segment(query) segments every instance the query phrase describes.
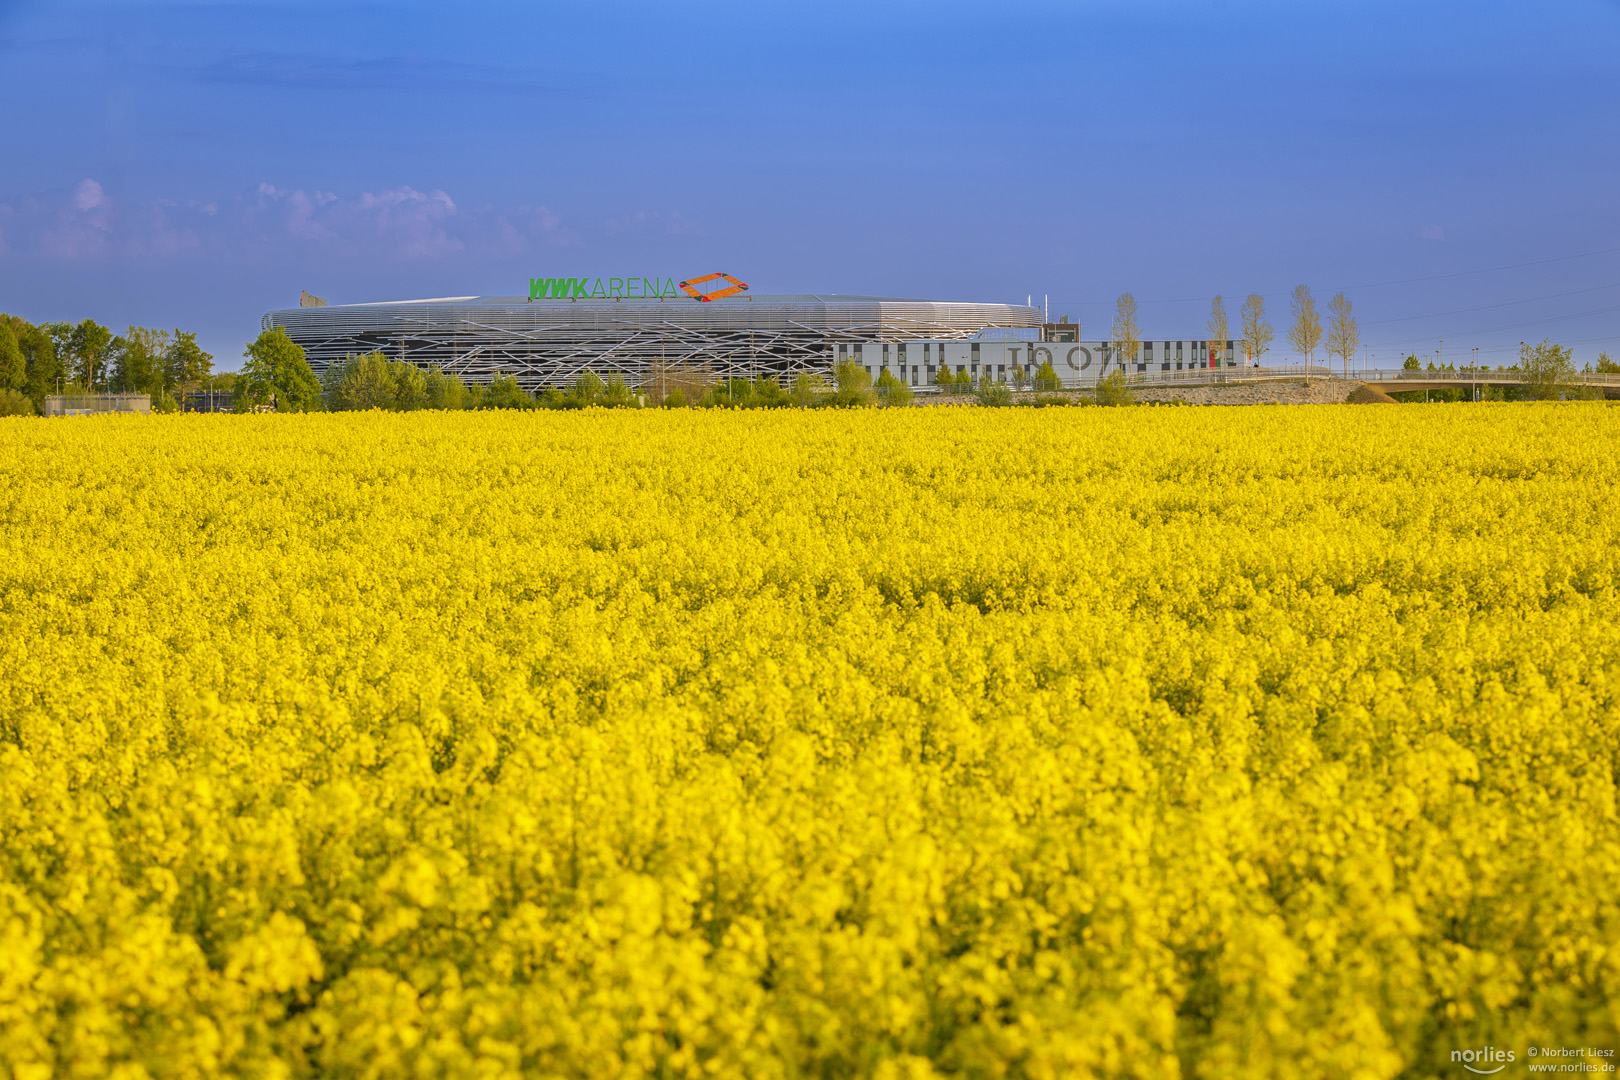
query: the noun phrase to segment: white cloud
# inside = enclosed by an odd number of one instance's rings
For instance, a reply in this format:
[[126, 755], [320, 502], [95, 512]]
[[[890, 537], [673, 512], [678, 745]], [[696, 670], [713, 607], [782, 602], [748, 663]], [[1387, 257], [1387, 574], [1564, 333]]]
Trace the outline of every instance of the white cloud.
[[702, 230], [693, 222], [679, 212], [663, 213], [637, 210], [603, 220], [603, 230], [610, 235], [637, 233], [655, 233], [670, 236], [702, 236]]
[[437, 189], [425, 193], [408, 186], [344, 198], [332, 192], [280, 189], [269, 183], [259, 184], [257, 210], [279, 217], [284, 233], [294, 239], [331, 248], [344, 255], [365, 253], [409, 258], [442, 256], [464, 250], [465, 242], [453, 232], [458, 209], [449, 194]]
[[73, 203], [76, 210], [87, 211], [104, 205], [107, 200], [102, 186], [95, 180], [87, 178], [80, 181], [74, 190]]
[[482, 206], [466, 211], [448, 192], [405, 185], [348, 195], [322, 189], [286, 188], [266, 181], [237, 198], [131, 201], [106, 191], [99, 182], [88, 177], [70, 188], [23, 197], [1, 205], [9, 257], [42, 257], [69, 262], [197, 254], [223, 261], [307, 259], [432, 260], [466, 254], [482, 257], [507, 256], [574, 241], [559, 215], [543, 205]]

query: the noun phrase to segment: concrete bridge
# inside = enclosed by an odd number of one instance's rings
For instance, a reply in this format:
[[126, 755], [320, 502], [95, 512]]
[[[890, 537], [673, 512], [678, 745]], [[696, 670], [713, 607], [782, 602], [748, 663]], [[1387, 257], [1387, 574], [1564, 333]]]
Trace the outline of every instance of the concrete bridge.
[[[1462, 389], [1491, 386], [1498, 387], [1521, 386], [1528, 381], [1523, 371], [1489, 371], [1481, 369], [1476, 371], [1407, 370], [1366, 372], [1354, 377], [1370, 387], [1389, 393], [1433, 389]], [[1608, 373], [1590, 373], [1573, 375], [1572, 384], [1597, 387], [1608, 393], [1620, 393], [1620, 374]]]
[[[1347, 374], [1323, 366], [1296, 366], [1207, 369], [1128, 373], [1127, 382], [1133, 386], [1151, 387], [1243, 385], [1268, 382], [1291, 382], [1327, 380], [1345, 381], [1348, 390], [1359, 383], [1387, 393], [1430, 390], [1522, 386], [1528, 381], [1523, 371], [1466, 370], [1353, 369]], [[1610, 373], [1574, 374], [1571, 385], [1597, 387], [1608, 397], [1620, 397], [1620, 374]]]

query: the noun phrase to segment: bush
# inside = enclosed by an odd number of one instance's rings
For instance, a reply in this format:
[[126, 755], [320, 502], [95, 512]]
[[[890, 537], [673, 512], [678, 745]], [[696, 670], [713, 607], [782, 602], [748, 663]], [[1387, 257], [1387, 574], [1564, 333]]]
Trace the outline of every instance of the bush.
[[1011, 389], [1005, 384], [986, 380], [981, 385], [976, 395], [979, 405], [989, 407], [1007, 407], [1013, 405], [1013, 397]]
[[822, 376], [801, 371], [795, 378], [789, 395], [792, 405], [801, 408], [807, 408], [815, 404], [826, 390], [826, 381]]
[[872, 378], [864, 366], [850, 358], [838, 362], [834, 372], [835, 391], [825, 403], [835, 407], [863, 407], [873, 404]]
[[440, 410], [460, 410], [467, 406], [469, 396], [467, 388], [457, 376], [445, 373], [437, 365], [428, 370], [425, 381], [426, 408]]
[[33, 401], [26, 395], [15, 389], [0, 389], [0, 417], [15, 416], [32, 416], [37, 413]]
[[586, 370], [577, 378], [571, 390], [571, 395], [580, 406], [587, 406], [600, 404], [605, 390], [605, 382], [592, 371]]
[[1097, 382], [1095, 394], [1096, 404], [1103, 406], [1125, 406], [1136, 404], [1135, 396], [1127, 384], [1124, 374], [1118, 370]]
[[689, 405], [685, 394], [680, 388], [676, 388], [667, 395], [662, 403], [664, 408], [685, 408]]
[[536, 404], [534, 398], [520, 387], [514, 376], [502, 375], [495, 378], [484, 390], [476, 407], [484, 409], [533, 409]]
[[453, 376], [445, 376], [436, 368], [427, 372], [405, 361], [390, 361], [380, 350], [358, 356], [351, 356], [327, 369], [322, 379], [322, 399], [328, 409], [341, 411], [374, 409], [397, 411], [452, 407], [442, 403], [451, 398], [464, 401], [466, 390], [456, 391], [460, 384]]
[[789, 407], [795, 403], [792, 395], [772, 377], [762, 377], [754, 381], [751, 390], [752, 407], [765, 408], [778, 408]]
[[898, 378], [887, 368], [883, 368], [877, 382], [877, 392], [885, 405], [896, 406], [909, 405], [913, 397], [913, 393], [908, 385]]
[[744, 378], [730, 378], [721, 380], [709, 389], [700, 400], [700, 406], [711, 407], [751, 407], [755, 405], [754, 396], [754, 383]]
[[605, 380], [587, 369], [579, 375], [572, 386], [566, 390], [548, 388], [540, 394], [537, 403], [541, 407], [551, 409], [579, 409], [593, 407], [616, 408], [631, 407], [637, 404], [637, 399], [620, 374], [612, 374]]
[[637, 404], [636, 399], [621, 374], [612, 374], [604, 381], [600, 404], [608, 408], [618, 408], [631, 407]]

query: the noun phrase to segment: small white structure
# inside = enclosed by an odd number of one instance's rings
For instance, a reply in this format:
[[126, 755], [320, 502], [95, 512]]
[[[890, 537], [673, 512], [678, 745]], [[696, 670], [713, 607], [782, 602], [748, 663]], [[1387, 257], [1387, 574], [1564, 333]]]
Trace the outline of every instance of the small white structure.
[[837, 345], [837, 361], [853, 358], [876, 380], [886, 368], [903, 382], [918, 387], [933, 385], [939, 365], [947, 363], [958, 377], [966, 374], [975, 381], [1012, 382], [1014, 369], [1022, 367], [1026, 379], [1032, 379], [1044, 364], [1050, 363], [1065, 387], [1089, 386], [1112, 372], [1123, 370], [1126, 374], [1182, 371], [1239, 366], [1245, 363], [1240, 342], [1226, 341], [1224, 351], [1207, 340], [1144, 340], [1135, 357], [1124, 362], [1110, 342], [1075, 340], [1072, 324], [1048, 324], [1043, 329], [987, 329], [968, 339], [923, 341], [865, 342]]
[[148, 414], [151, 410], [151, 399], [148, 393], [95, 393], [89, 394], [74, 394], [46, 395], [44, 416], [74, 416], [108, 414]]

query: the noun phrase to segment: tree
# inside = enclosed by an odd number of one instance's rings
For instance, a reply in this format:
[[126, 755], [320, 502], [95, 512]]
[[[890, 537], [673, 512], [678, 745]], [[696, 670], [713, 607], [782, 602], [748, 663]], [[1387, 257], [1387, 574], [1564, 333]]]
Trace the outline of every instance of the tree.
[[1037, 371], [1032, 381], [1033, 389], [1039, 392], [1056, 392], [1062, 388], [1061, 380], [1051, 362], [1047, 359]]
[[425, 382], [426, 386], [427, 408], [442, 410], [459, 410], [466, 407], [468, 395], [466, 387], [456, 375], [444, 373], [437, 365], [428, 371]]
[[874, 396], [871, 388], [872, 378], [867, 369], [852, 357], [838, 361], [834, 369], [834, 383], [835, 391], [827, 403], [836, 406], [863, 406], [871, 404]]
[[1116, 303], [1116, 312], [1112, 328], [1112, 342], [1119, 365], [1119, 371], [1123, 374], [1126, 364], [1134, 361], [1140, 344], [1140, 330], [1136, 320], [1137, 312], [1137, 303], [1131, 293], [1125, 292], [1118, 297]]
[[263, 332], [245, 347], [243, 368], [237, 381], [236, 392], [238, 408], [271, 405], [279, 412], [308, 411], [320, 407], [321, 388], [307, 362], [303, 349], [288, 336], [284, 328], [278, 327]]
[[394, 373], [395, 397], [391, 408], [403, 411], [413, 411], [427, 407], [427, 375], [422, 369], [413, 364], [403, 361], [395, 361], [391, 366]]
[[1209, 345], [1211, 358], [1211, 366], [1218, 368], [1222, 366], [1229, 331], [1227, 314], [1222, 296], [1218, 294], [1212, 301], [1210, 315], [1206, 324], [1210, 337]]
[[1598, 373], [1620, 373], [1620, 363], [1610, 357], [1606, 350], [1599, 354], [1596, 362], [1595, 371]]
[[1314, 359], [1314, 352], [1321, 342], [1322, 330], [1314, 299], [1308, 286], [1301, 284], [1295, 287], [1292, 293], [1291, 304], [1294, 323], [1289, 333], [1289, 342], [1296, 352], [1306, 359], [1307, 379]]
[[37, 408], [43, 404], [45, 396], [57, 392], [58, 382], [64, 375], [55, 343], [48, 327], [36, 326], [17, 316], [0, 314], [0, 323], [9, 327], [18, 343], [23, 355], [27, 372], [25, 390]]
[[1265, 318], [1264, 298], [1258, 294], [1251, 293], [1241, 308], [1241, 317], [1244, 341], [1249, 362], [1254, 365], [1258, 365], [1264, 353], [1269, 351], [1270, 344], [1274, 337], [1274, 332]]
[[[106, 359], [114, 338], [110, 329], [88, 318], [78, 323], [67, 327], [65, 354], [71, 366], [71, 375], [82, 383], [87, 390], [94, 391], [98, 376], [102, 374]], [[52, 324], [53, 331], [67, 324]]]
[[393, 409], [396, 393], [394, 374], [384, 354], [379, 351], [348, 356], [342, 362], [329, 365], [323, 377], [326, 408], [333, 410], [346, 410]]
[[162, 360], [164, 382], [166, 386], [181, 393], [196, 389], [212, 372], [213, 357], [197, 344], [195, 333], [175, 329], [172, 340], [165, 351]]
[[1545, 340], [1535, 345], [1521, 344], [1519, 366], [1525, 374], [1525, 390], [1532, 399], [1541, 400], [1553, 399], [1572, 388], [1575, 382], [1575, 369], [1570, 348]]
[[143, 392], [161, 395], [167, 390], [163, 359], [172, 342], [167, 331], [130, 326], [125, 334], [114, 339], [108, 350], [108, 356], [112, 364], [112, 383], [124, 392]]
[[27, 395], [18, 390], [9, 388], [0, 388], [0, 417], [15, 416], [31, 416], [35, 414], [36, 410], [34, 403]]
[[1327, 350], [1330, 355], [1341, 358], [1342, 372], [1347, 379], [1349, 362], [1360, 345], [1361, 338], [1357, 322], [1352, 313], [1352, 305], [1341, 290], [1330, 302], [1330, 323], [1327, 338]]
[[323, 377], [323, 394], [327, 408], [335, 410], [364, 410], [411, 411], [424, 408], [443, 408], [444, 404], [434, 404], [454, 395], [458, 402], [465, 400], [466, 392], [457, 379], [453, 390], [441, 373], [431, 374], [405, 361], [389, 361], [380, 350], [358, 356], [349, 356], [341, 363], [330, 366]]
[[935, 384], [941, 388], [942, 394], [948, 395], [954, 393], [955, 389], [956, 378], [949, 364], [942, 362], [938, 367], [935, 377]]
[[1402, 370], [1421, 370], [1421, 365], [1415, 355], [1409, 355], [1403, 363]]
[[25, 389], [28, 379], [28, 373], [26, 359], [14, 331], [7, 322], [0, 320], [0, 389], [20, 391]]
[[838, 362], [833, 376], [838, 393], [856, 393], [869, 390], [872, 384], [872, 377], [866, 368], [850, 357]]

